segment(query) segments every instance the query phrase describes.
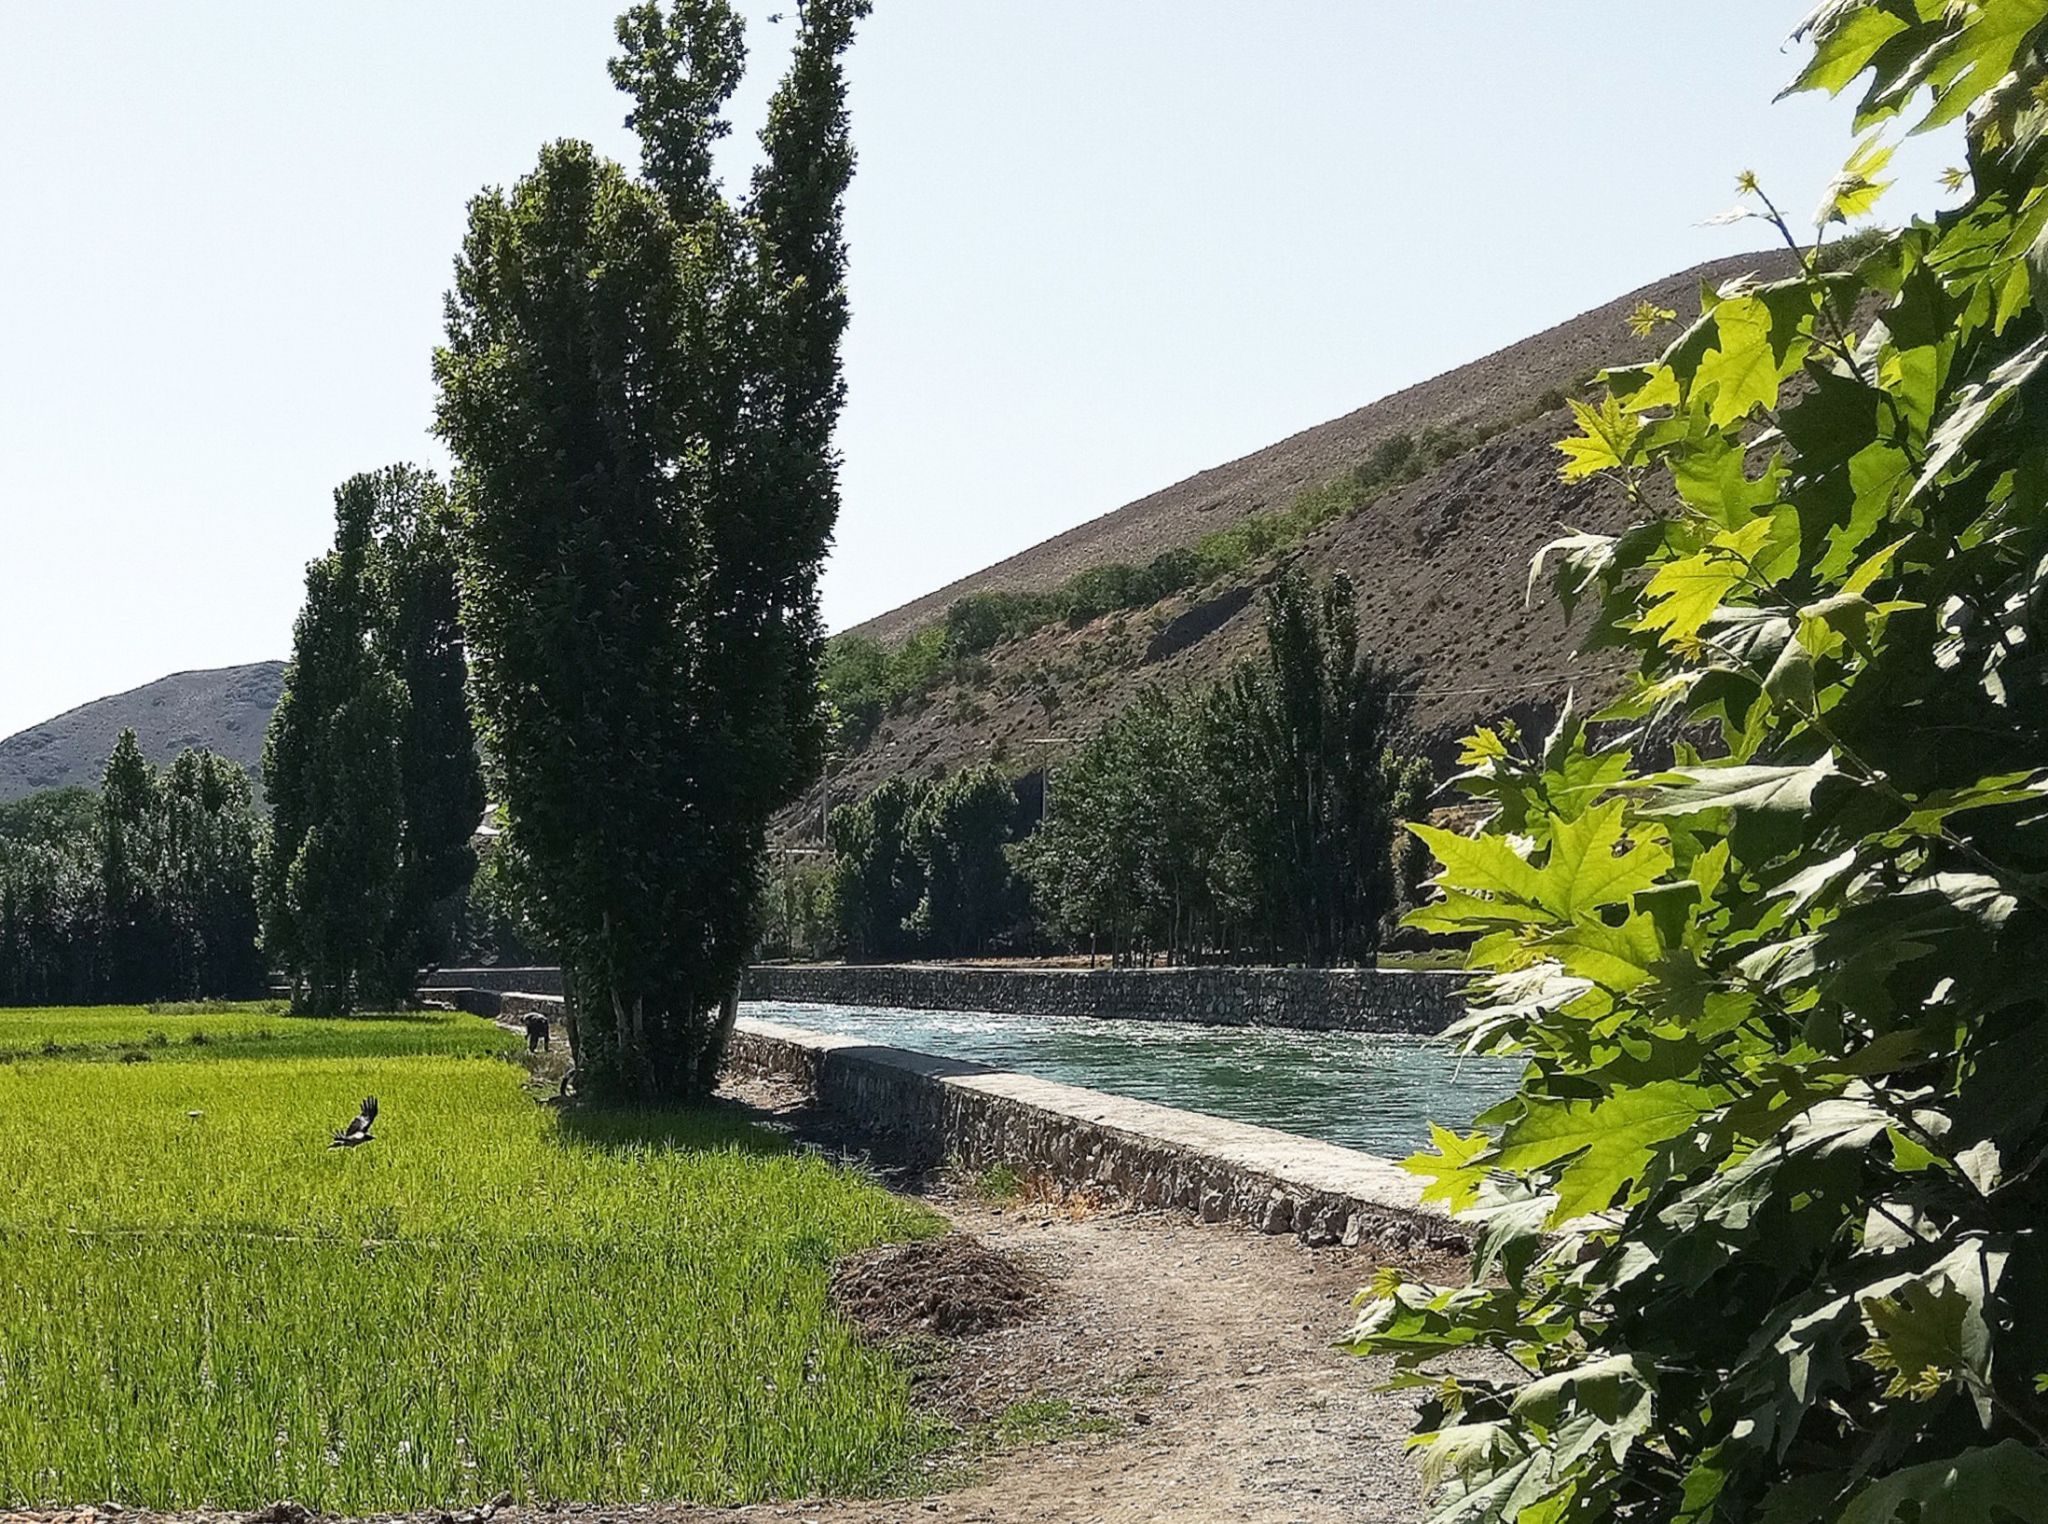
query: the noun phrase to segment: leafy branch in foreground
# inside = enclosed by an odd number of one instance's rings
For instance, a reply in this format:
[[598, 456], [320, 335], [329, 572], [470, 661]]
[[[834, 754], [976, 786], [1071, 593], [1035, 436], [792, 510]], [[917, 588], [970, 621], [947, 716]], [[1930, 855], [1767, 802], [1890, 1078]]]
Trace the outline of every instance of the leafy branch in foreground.
[[[2048, 941], [2048, 508], [2046, 0], [1832, 0], [1801, 29], [1814, 55], [1794, 88], [1837, 90], [1866, 77], [1859, 132], [1917, 108], [1924, 124], [1969, 118], [1965, 204], [1891, 236], [1846, 266], [1809, 249], [1796, 278], [1705, 292], [1702, 315], [1654, 364], [1607, 372], [1608, 401], [1579, 409], [1565, 474], [1606, 478], [1638, 502], [1653, 473], [1667, 476], [1679, 508], [1614, 538], [1577, 534], [1547, 551], [1565, 604], [1598, 602], [1592, 642], [1639, 655], [1637, 691], [1596, 719], [1721, 741], [1655, 772], [1634, 759], [1643, 731], [1598, 740], [1570, 713], [1535, 756], [1484, 730], [1467, 742], [1461, 786], [1497, 808], [1477, 839], [1419, 828], [1439, 858], [1438, 897], [1414, 922], [1475, 937], [1468, 1046], [1528, 1058], [1520, 1093], [1410, 1165], [1478, 1229], [1471, 1284], [1446, 1290], [1383, 1277], [1364, 1298], [1354, 1347], [1398, 1356], [1402, 1383], [1429, 1389], [1418, 1443], [1445, 1522], [2048, 1520], [2048, 1169], [2048, 999], [2039, 972]], [[1886, 154], [1866, 137], [1820, 207], [1820, 229], [1870, 211]], [[1429, 1375], [1432, 1358], [1477, 1349], [1505, 1358]], [[1794, 242], [1789, 222], [1746, 176], [1759, 215]]]

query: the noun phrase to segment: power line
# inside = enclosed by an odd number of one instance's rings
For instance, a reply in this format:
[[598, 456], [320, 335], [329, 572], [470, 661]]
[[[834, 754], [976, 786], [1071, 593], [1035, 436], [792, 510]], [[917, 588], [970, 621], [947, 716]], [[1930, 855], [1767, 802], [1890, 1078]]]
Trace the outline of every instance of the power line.
[[1534, 674], [1505, 682], [1465, 687], [1413, 690], [1411, 697], [1453, 696], [1503, 691], [1549, 680], [1585, 677], [1611, 676], [1582, 668], [1576, 670]]

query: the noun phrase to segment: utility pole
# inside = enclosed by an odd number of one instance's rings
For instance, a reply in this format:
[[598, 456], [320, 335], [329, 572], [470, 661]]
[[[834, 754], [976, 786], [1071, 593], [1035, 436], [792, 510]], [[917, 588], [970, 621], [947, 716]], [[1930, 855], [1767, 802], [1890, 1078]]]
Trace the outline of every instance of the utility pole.
[[[1041, 816], [1039, 824], [1042, 829], [1049, 821], [1051, 813], [1052, 793], [1052, 766], [1049, 755], [1041, 765]], [[1052, 746], [1068, 744], [1073, 738], [1065, 736], [1045, 736], [1047, 737], [1024, 738], [1020, 744], [1031, 746]]]

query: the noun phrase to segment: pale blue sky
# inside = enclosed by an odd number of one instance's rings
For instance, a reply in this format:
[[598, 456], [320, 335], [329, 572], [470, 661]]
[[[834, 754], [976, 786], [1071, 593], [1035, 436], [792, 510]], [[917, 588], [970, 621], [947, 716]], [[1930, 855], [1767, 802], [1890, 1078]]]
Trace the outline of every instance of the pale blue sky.
[[[824, 591], [831, 624], [854, 622], [1137, 496], [1530, 333], [1666, 272], [1758, 244], [1755, 227], [1702, 228], [1750, 166], [1793, 208], [1809, 208], [1848, 146], [1846, 107], [1770, 100], [1796, 63], [1781, 47], [1805, 0], [1462, 0], [1406, 6], [1342, 0], [880, 0], [850, 63], [861, 167], [850, 205], [853, 303], [842, 520]], [[524, 172], [544, 138], [576, 135], [630, 153], [605, 68], [614, 0], [359, 0], [313, 7], [210, 0], [4, 0], [0, 7], [0, 735], [168, 671], [286, 655], [305, 562], [328, 542], [331, 488], [347, 474], [405, 458], [445, 464], [431, 439], [429, 356], [468, 195]], [[1905, 153], [1891, 214], [1932, 207], [1948, 144]], [[755, 26], [749, 125], [776, 69], [786, 26]]]

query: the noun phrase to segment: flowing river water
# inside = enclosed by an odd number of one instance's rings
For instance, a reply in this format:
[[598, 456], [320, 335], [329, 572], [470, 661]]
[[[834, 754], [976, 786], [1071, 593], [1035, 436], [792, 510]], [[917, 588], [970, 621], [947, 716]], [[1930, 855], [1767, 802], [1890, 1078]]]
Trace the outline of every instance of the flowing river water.
[[964, 1060], [1285, 1131], [1398, 1159], [1427, 1144], [1429, 1122], [1458, 1129], [1513, 1089], [1520, 1065], [1510, 1060], [1461, 1056], [1442, 1042], [1422, 1037], [942, 1011], [926, 1011], [749, 1001], [742, 1011], [766, 1020]]

